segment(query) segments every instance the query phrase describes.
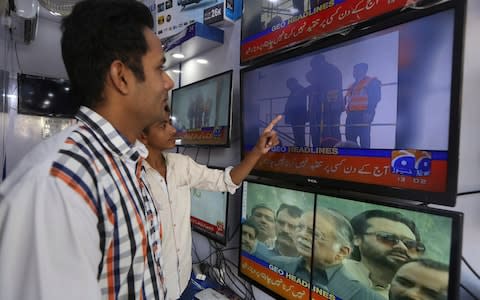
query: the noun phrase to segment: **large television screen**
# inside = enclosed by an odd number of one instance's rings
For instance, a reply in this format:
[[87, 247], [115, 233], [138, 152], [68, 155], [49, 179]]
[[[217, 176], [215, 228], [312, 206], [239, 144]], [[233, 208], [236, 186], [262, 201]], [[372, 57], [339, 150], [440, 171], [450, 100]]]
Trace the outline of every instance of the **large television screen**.
[[276, 114], [284, 114], [284, 121], [275, 127], [282, 142], [259, 161], [254, 169], [254, 174], [284, 178], [288, 173], [288, 179], [318, 185], [345, 188], [345, 182], [352, 189], [395, 197], [454, 206], [457, 185], [460, 90], [462, 57], [463, 8], [460, 1], [454, 1], [427, 11], [413, 12], [361, 32], [353, 32], [343, 40], [331, 40], [286, 54], [268, 62], [246, 68], [241, 71], [243, 155], [252, 149], [260, 133]]
[[210, 191], [193, 188], [191, 190], [191, 225], [193, 230], [221, 244], [225, 245], [227, 241], [227, 230], [228, 208], [228, 204], [230, 196], [227, 192], [222, 192]]
[[172, 90], [171, 107], [173, 124], [177, 130], [176, 143], [182, 146], [196, 146], [200, 145], [209, 146], [228, 146], [229, 142], [231, 126], [231, 113], [230, 109], [231, 105], [232, 87], [232, 70], [210, 77], [194, 83]]
[[399, 300], [416, 293], [417, 299], [458, 299], [463, 217], [462, 213], [436, 209], [424, 206], [403, 205], [393, 202], [381, 202], [369, 196], [333, 192], [290, 185], [286, 186], [276, 181], [254, 179], [250, 177], [243, 183], [242, 198], [242, 226], [239, 274], [273, 296], [288, 299], [348, 299], [361, 300], [384, 299]]
[[23, 114], [52, 117], [73, 118], [80, 106], [74, 101], [74, 98], [71, 93], [70, 84], [68, 80], [54, 78], [50, 78], [32, 75], [22, 74], [18, 74], [17, 78], [18, 92], [18, 113]]
[[371, 1], [345, 0], [301, 0], [283, 1], [261, 0], [243, 0], [243, 13], [241, 29], [240, 63], [245, 64], [266, 56], [274, 54], [307, 41], [320, 38], [340, 32], [349, 26], [368, 26], [377, 22], [378, 18], [388, 17], [410, 5], [424, 5], [423, 1], [419, 0]]

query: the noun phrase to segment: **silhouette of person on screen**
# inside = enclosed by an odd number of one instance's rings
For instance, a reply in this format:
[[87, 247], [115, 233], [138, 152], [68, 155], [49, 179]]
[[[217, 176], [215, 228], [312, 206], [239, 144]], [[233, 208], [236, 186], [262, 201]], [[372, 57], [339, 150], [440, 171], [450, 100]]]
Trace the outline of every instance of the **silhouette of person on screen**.
[[251, 170], [261, 156], [266, 153], [274, 146], [278, 144], [278, 138], [273, 128], [282, 117], [278, 115], [264, 130], [253, 150], [235, 167], [229, 167], [224, 170], [212, 169], [197, 163], [189, 157], [181, 154], [163, 152], [175, 148], [175, 136], [176, 130], [172, 125], [170, 120], [160, 120], [145, 128], [138, 139], [148, 148], [148, 156], [144, 164], [146, 172], [146, 179], [148, 188], [152, 194], [162, 223], [163, 234], [162, 243], [163, 256], [167, 258], [164, 262], [165, 281], [170, 298], [178, 299], [186, 288], [189, 281], [192, 267], [191, 246], [191, 234], [190, 217], [191, 199], [190, 188], [234, 193], [241, 183]]
[[290, 92], [284, 109], [285, 123], [291, 125], [294, 139], [294, 146], [305, 146], [305, 125], [307, 121], [307, 92], [305, 88], [299, 83], [297, 79], [292, 77], [286, 81], [286, 85]]
[[334, 139], [337, 141], [341, 141], [340, 126], [340, 118], [341, 114], [344, 110], [344, 104], [342, 100], [342, 75], [340, 70], [334, 65], [326, 61], [324, 54], [317, 54], [310, 61], [311, 70], [308, 75], [307, 80], [313, 84], [309, 87], [310, 93], [309, 109], [310, 121], [310, 130], [312, 138], [312, 143], [314, 147], [321, 146], [323, 139]]
[[405, 264], [398, 269], [392, 281], [389, 293], [389, 300], [448, 300], [449, 269], [449, 266], [431, 259], [421, 258], [423, 259], [415, 259]]
[[364, 63], [358, 63], [353, 68], [353, 76], [356, 80], [351, 84], [347, 90], [345, 98], [345, 108], [347, 113], [345, 134], [347, 140], [357, 143], [357, 139], [358, 137], [361, 148], [370, 148], [371, 132], [371, 125], [374, 119], [376, 107], [381, 98], [381, 82], [377, 79], [373, 77], [367, 76], [368, 64]]
[[354, 278], [378, 293], [384, 297], [388, 297], [388, 290], [390, 282], [400, 266], [412, 259], [417, 258], [423, 255], [425, 251], [425, 247], [421, 240], [420, 234], [414, 222], [399, 212], [394, 211], [374, 210], [367, 210], [354, 217], [350, 221], [354, 230], [356, 248], [352, 256], [355, 260], [346, 259], [345, 266], [352, 278]]

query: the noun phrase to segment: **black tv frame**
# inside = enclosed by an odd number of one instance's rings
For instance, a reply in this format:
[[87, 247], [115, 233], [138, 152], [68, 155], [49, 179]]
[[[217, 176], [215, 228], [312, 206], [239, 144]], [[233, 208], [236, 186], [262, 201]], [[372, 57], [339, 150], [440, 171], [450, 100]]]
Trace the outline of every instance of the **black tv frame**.
[[230, 146], [231, 140], [230, 142], [231, 137], [232, 125], [232, 110], [233, 88], [233, 69], [232, 69], [213, 75], [203, 79], [180, 87], [172, 90], [171, 99], [171, 103], [170, 107], [172, 116], [174, 115], [173, 104], [174, 98], [174, 94], [180, 90], [188, 88], [196, 85], [200, 85], [205, 82], [224, 75], [226, 74], [230, 74], [230, 82], [229, 93], [230, 97], [228, 105], [228, 119], [227, 126], [228, 124], [228, 129], [226, 133], [226, 142], [222, 144], [193, 143], [189, 143], [185, 144], [181, 143], [176, 145], [178, 147], [224, 147], [226, 148]]
[[23, 83], [22, 83], [25, 79], [42, 80], [56, 83], [62, 80], [71, 88], [68, 80], [60, 78], [55, 78], [35, 75], [25, 74], [17, 74], [18, 101], [18, 113], [21, 114], [39, 116], [49, 117], [64, 118], [74, 118], [80, 106], [80, 105], [76, 103], [73, 95], [70, 89], [70, 98], [71, 102], [63, 108], [71, 108], [76, 107], [75, 112], [68, 113], [62, 112], [58, 112], [48, 113], [34, 110], [24, 106], [25, 99], [23, 99]]
[[[256, 184], [271, 186], [275, 188], [283, 188], [315, 194], [314, 205], [314, 211], [317, 210], [318, 195], [336, 197], [357, 202], [372, 204], [399, 209], [445, 217], [451, 219], [452, 223], [450, 250], [449, 271], [448, 300], [459, 300], [462, 251], [463, 231], [463, 212], [434, 208], [424, 204], [414, 204], [414, 201], [406, 202], [400, 202], [393, 199], [386, 199], [380, 196], [350, 191], [341, 191], [333, 189], [323, 188], [318, 188], [296, 184], [292, 182], [288, 183], [274, 179], [250, 175], [244, 180], [244, 184], [250, 182]], [[283, 297], [247, 276], [241, 272], [241, 267], [238, 267], [238, 275], [267, 294], [277, 299], [289, 299]], [[244, 206], [244, 188], [242, 185], [241, 196], [241, 205]], [[239, 238], [239, 245], [241, 245], [242, 238], [242, 219]], [[242, 250], [239, 250], [238, 265], [241, 266], [241, 263]], [[310, 300], [312, 291], [310, 286]], [[243, 214], [240, 218], [243, 219]]]
[[353, 30], [346, 36], [333, 36], [322, 39], [303, 47], [296, 48], [273, 57], [269, 57], [257, 63], [246, 67], [240, 70], [240, 75], [241, 123], [240, 127], [242, 132], [241, 149], [242, 158], [246, 156], [244, 145], [244, 116], [243, 93], [244, 83], [243, 78], [244, 74], [252, 70], [307, 54], [359, 38], [383, 30], [454, 8], [454, 18], [452, 68], [452, 75], [450, 97], [450, 116], [448, 144], [447, 182], [445, 192], [429, 192], [421, 190], [395, 188], [386, 186], [331, 179], [320, 177], [312, 177], [287, 173], [264, 171], [253, 169], [250, 174], [259, 176], [268, 177], [286, 181], [292, 181], [304, 185], [319, 186], [331, 188], [344, 189], [360, 192], [381, 195], [387, 197], [406, 200], [411, 200], [454, 207], [456, 203], [458, 172], [459, 140], [461, 105], [461, 92], [463, 68], [463, 53], [466, 0], [450, 1], [439, 4], [427, 9], [415, 10], [410, 10], [366, 27], [360, 27]]
[[[233, 196], [227, 191], [225, 191], [226, 199], [225, 216], [224, 233], [223, 238], [202, 228], [192, 223], [190, 218], [191, 226], [192, 230], [204, 236], [209, 239], [214, 241], [224, 246], [226, 246], [229, 239], [229, 214], [230, 202]], [[225, 170], [225, 168], [216, 166], [208, 166], [209, 168], [221, 170]], [[190, 212], [190, 217], [194, 216]], [[197, 189], [200, 190], [202, 189]], [[218, 192], [221, 193], [223, 192]]]

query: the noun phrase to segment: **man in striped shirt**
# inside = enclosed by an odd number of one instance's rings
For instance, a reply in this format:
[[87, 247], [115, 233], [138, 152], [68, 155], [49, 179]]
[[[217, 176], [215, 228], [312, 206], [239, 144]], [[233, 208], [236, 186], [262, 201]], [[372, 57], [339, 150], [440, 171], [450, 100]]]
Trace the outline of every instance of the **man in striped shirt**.
[[34, 148], [19, 164], [0, 187], [0, 299], [163, 299], [167, 291], [163, 282], [162, 263], [160, 254], [162, 231], [155, 206], [145, 184], [142, 162], [149, 151], [135, 139], [144, 128], [158, 120], [167, 118], [166, 110], [168, 93], [174, 84], [162, 68], [165, 60], [161, 42], [152, 30], [153, 20], [148, 8], [136, 0], [84, 0], [75, 6], [72, 13], [62, 21], [62, 55], [72, 86], [72, 90], [80, 106], [76, 124]]

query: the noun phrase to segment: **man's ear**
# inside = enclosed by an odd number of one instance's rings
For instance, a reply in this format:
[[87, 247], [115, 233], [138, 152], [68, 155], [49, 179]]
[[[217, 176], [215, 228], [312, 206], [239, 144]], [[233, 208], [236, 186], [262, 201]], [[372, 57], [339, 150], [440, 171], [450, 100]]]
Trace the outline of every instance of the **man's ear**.
[[355, 246], [358, 246], [356, 247], [360, 246], [361, 242], [361, 237], [357, 235], [355, 235], [354, 238], [353, 242]]
[[349, 257], [352, 251], [353, 250], [349, 247], [345, 246], [341, 246], [335, 258], [338, 262], [342, 262], [344, 259]]
[[140, 142], [141, 142], [145, 145], [149, 144], [148, 143], [147, 136], [145, 132], [143, 131], [142, 131], [139, 136], [138, 138]]
[[116, 60], [111, 63], [108, 74], [113, 87], [122, 94], [124, 95], [128, 94], [129, 90], [129, 82], [130, 70], [124, 63], [119, 60]]

